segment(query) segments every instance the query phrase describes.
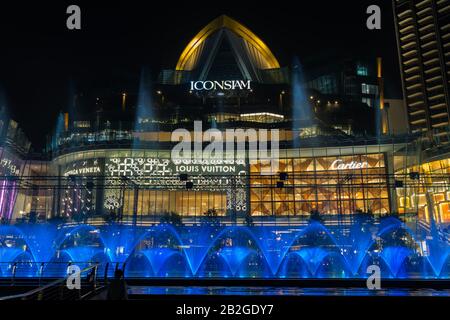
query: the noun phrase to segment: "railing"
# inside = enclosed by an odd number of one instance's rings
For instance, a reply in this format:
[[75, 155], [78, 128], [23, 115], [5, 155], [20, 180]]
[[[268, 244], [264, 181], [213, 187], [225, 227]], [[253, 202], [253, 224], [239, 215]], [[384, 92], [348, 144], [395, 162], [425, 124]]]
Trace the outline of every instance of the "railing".
[[[109, 136], [101, 135], [93, 132], [93, 136], [88, 134], [82, 135], [72, 139], [69, 139], [55, 146], [51, 147], [49, 151], [51, 151], [54, 157], [65, 154], [78, 151], [92, 149], [90, 148], [101, 149], [130, 148], [138, 146], [141, 148], [172, 149], [174, 142], [162, 140], [148, 141], [136, 139], [128, 135]], [[314, 135], [302, 137], [302, 147], [310, 148], [313, 147], [331, 147], [361, 145], [396, 144], [410, 143], [420, 136], [417, 134], [403, 134], [401, 135], [386, 136], [376, 137], [370, 136]], [[296, 148], [292, 140], [284, 140], [280, 141], [280, 148]], [[230, 127], [235, 127], [240, 123], [235, 123]], [[267, 124], [264, 126], [259, 125], [267, 129]], [[173, 128], [167, 132], [172, 132]]]
[[[5, 300], [79, 300], [88, 298], [107, 286], [108, 280], [108, 275], [110, 270], [110, 264], [88, 263], [85, 262], [81, 263], [54, 263], [34, 263], [16, 262], [14, 263], [7, 263], [11, 268], [11, 272], [10, 276], [1, 278], [8, 287], [4, 286], [3, 289], [10, 290], [20, 288], [27, 292], [0, 297], [0, 301]], [[43, 269], [54, 269], [53, 271], [60, 270], [62, 266], [67, 268], [72, 265], [82, 266], [83, 264], [88, 266], [79, 271], [79, 275], [75, 274], [72, 279], [66, 270], [66, 275], [61, 277], [52, 277], [50, 272], [45, 277]], [[36, 277], [30, 274], [19, 276], [18, 271], [21, 264], [26, 264], [28, 267], [39, 266], [38, 272], [40, 276]], [[33, 274], [35, 268], [31, 268]]]

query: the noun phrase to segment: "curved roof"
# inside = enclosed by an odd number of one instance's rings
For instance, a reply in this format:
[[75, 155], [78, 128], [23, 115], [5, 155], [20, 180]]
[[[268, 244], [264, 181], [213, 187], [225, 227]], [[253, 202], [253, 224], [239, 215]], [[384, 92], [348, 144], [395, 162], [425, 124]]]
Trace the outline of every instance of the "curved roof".
[[233, 19], [225, 15], [222, 15], [211, 22], [202, 29], [189, 43], [183, 51], [176, 66], [176, 70], [183, 71], [190, 71], [196, 68], [199, 59], [205, 46], [205, 41], [217, 31], [224, 29], [228, 29], [244, 40], [247, 54], [259, 69], [275, 69], [280, 68], [278, 61], [265, 43], [249, 29]]

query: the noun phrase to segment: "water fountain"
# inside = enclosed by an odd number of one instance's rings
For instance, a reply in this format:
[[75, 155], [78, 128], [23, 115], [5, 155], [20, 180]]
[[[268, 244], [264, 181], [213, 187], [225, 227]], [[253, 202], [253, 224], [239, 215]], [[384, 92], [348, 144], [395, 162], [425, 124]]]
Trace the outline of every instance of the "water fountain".
[[[304, 84], [304, 70], [297, 57], [293, 60], [291, 81], [292, 101], [292, 130], [297, 131], [301, 130], [305, 125], [310, 125], [313, 118], [313, 113], [305, 91]], [[299, 147], [299, 138], [294, 140], [295, 147]]]
[[143, 68], [141, 72], [140, 79], [137, 103], [135, 117], [135, 126], [134, 131], [137, 132], [141, 131], [143, 124], [150, 119], [152, 119], [153, 111], [153, 107], [152, 84], [149, 70]]
[[64, 115], [61, 111], [58, 116], [56, 122], [55, 128], [54, 129], [54, 133], [52, 141], [52, 148], [56, 149], [58, 147], [59, 143], [59, 138], [64, 131], [65, 127], [64, 120]]
[[[357, 221], [347, 226], [326, 226], [316, 221], [300, 227], [262, 226], [226, 226], [204, 225], [175, 227], [169, 224], [147, 227], [113, 224], [98, 227], [83, 225], [57, 227], [50, 224], [25, 224], [14, 226], [0, 226], [0, 271], [2, 277], [10, 276], [13, 264], [17, 266], [16, 274], [23, 276], [50, 276], [64, 273], [69, 263], [80, 263], [83, 267], [95, 262], [104, 264], [109, 263], [111, 273], [116, 263], [120, 267], [125, 265], [125, 272], [127, 277], [178, 277], [219, 278], [242, 277], [277, 278], [365, 278], [367, 265], [378, 264], [384, 277], [417, 279], [422, 278], [450, 278], [449, 244], [438, 232], [432, 237], [432, 231], [421, 230], [413, 231], [404, 223], [395, 218], [387, 218], [378, 223]], [[45, 262], [47, 266], [41, 273], [39, 263]]]

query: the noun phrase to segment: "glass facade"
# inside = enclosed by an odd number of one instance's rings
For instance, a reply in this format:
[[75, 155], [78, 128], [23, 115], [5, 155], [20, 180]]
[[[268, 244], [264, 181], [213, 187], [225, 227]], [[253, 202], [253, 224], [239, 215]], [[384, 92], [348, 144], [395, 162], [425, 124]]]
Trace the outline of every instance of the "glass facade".
[[383, 154], [363, 155], [332, 157], [290, 158], [279, 160], [279, 171], [286, 173], [287, 177], [282, 187], [275, 187], [280, 177], [265, 175], [270, 168], [270, 164], [259, 161], [250, 162], [250, 187], [251, 215], [309, 215], [312, 211], [317, 210], [323, 214], [351, 214], [359, 211], [380, 214], [385, 214], [389, 212], [389, 196], [386, 178], [386, 168]]
[[359, 65], [357, 67], [357, 75], [360, 76], [368, 76], [368, 70], [367, 66]]
[[336, 77], [337, 76], [333, 74], [331, 75], [327, 75], [321, 76], [316, 79], [313, 80], [308, 83], [309, 87], [317, 90], [323, 94], [338, 94], [339, 92], [338, 81]]
[[[141, 189], [137, 192], [131, 188], [124, 191], [124, 215], [133, 215], [135, 203], [138, 216], [155, 215], [159, 215], [167, 213], [176, 213], [185, 216], [195, 216], [199, 217], [206, 214], [209, 210], [213, 210], [219, 216], [224, 216], [226, 212], [226, 206], [227, 200], [225, 192], [203, 191], [149, 190]], [[135, 202], [137, 197], [137, 203]]]
[[361, 86], [361, 92], [364, 94], [377, 95], [378, 93], [378, 86], [369, 84], [362, 83]]
[[[270, 163], [246, 158], [237, 162], [218, 162], [212, 159], [204, 162], [173, 163], [167, 150], [99, 149], [70, 153], [50, 161], [33, 161], [22, 164], [11, 170], [5, 150], [2, 165], [5, 174], [20, 167], [19, 180], [21, 176], [29, 177], [31, 183], [23, 184], [16, 190], [4, 191], [4, 201], [14, 201], [14, 212], [4, 210], [4, 214], [14, 219], [24, 218], [31, 214], [43, 219], [58, 215], [69, 218], [80, 213], [89, 217], [115, 212], [129, 217], [135, 213], [144, 218], [173, 213], [188, 217], [203, 217], [209, 210], [218, 216], [231, 217], [235, 215], [242, 218], [247, 215], [258, 217], [303, 217], [316, 210], [323, 215], [345, 215], [360, 212], [371, 212], [378, 215], [393, 213], [419, 218], [429, 222], [432, 206], [435, 220], [446, 223], [450, 221], [450, 199], [449, 186], [450, 158], [432, 161], [425, 161], [418, 158], [414, 146], [400, 144], [396, 145], [367, 145], [347, 147], [331, 147], [324, 149], [309, 148], [280, 150], [280, 158], [277, 171], [271, 172]], [[180, 177], [184, 172], [193, 186], [189, 189]], [[281, 181], [280, 172], [287, 174]], [[16, 183], [10, 179], [4, 183]]]
[[17, 197], [17, 192], [18, 180], [22, 163], [18, 157], [4, 148], [0, 148], [0, 176], [2, 177], [0, 180], [0, 218], [6, 220], [11, 218], [13, 214], [14, 205]]
[[417, 212], [419, 218], [430, 222], [430, 216], [432, 212], [436, 222], [442, 222], [446, 223], [450, 222], [450, 194], [449, 190], [450, 180], [449, 176], [450, 172], [450, 158], [428, 162], [420, 165], [416, 165], [396, 172], [396, 178], [401, 181], [402, 187], [396, 189], [398, 202], [398, 209], [400, 213], [413, 213]]
[[[106, 174], [105, 185], [104, 210], [121, 210], [123, 203], [123, 214], [131, 214], [136, 211], [139, 216], [152, 215], [158, 215], [173, 212], [185, 216], [201, 216], [209, 212], [219, 215], [225, 215], [228, 210], [243, 212], [247, 209], [246, 183], [247, 177], [246, 165], [244, 160], [176, 160], [146, 157], [138, 158], [128, 157], [130, 158], [106, 158], [105, 170]], [[127, 177], [125, 183], [116, 178]], [[183, 174], [187, 175], [185, 181], [179, 177]], [[192, 183], [191, 187], [187, 188], [186, 182]]]

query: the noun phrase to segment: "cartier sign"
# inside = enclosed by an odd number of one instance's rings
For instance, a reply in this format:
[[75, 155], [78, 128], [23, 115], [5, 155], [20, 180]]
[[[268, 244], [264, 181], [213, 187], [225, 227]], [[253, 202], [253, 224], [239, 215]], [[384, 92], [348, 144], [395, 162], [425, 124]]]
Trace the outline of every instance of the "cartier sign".
[[368, 162], [365, 161], [361, 162], [356, 161], [346, 162], [341, 159], [337, 159], [332, 162], [331, 167], [332, 170], [352, 170], [366, 168], [368, 167]]

